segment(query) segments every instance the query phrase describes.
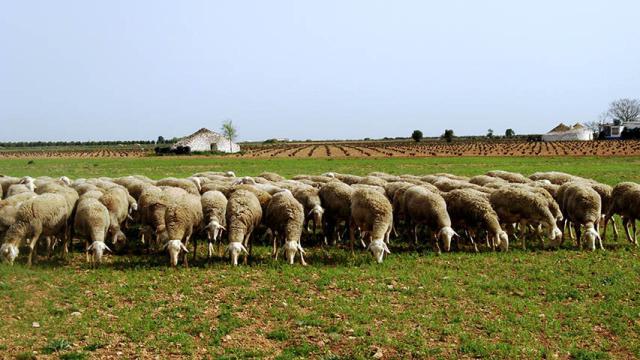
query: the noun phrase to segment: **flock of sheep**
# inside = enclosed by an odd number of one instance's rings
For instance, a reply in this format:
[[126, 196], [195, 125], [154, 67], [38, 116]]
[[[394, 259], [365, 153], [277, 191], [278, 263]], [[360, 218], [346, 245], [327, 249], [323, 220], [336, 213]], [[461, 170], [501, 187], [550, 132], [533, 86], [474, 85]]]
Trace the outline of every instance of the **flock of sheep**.
[[[567, 222], [572, 225], [579, 249], [583, 240], [590, 250], [603, 249], [602, 239], [610, 221], [617, 237], [613, 214], [620, 214], [627, 239], [637, 245], [635, 221], [640, 215], [640, 184], [625, 182], [612, 187], [595, 181], [560, 172], [536, 173], [528, 177], [513, 172], [491, 171], [471, 178], [442, 173], [421, 176], [409, 175], [393, 175], [377, 172], [364, 176], [330, 173], [317, 176], [300, 175], [288, 180], [278, 174], [266, 172], [256, 177], [236, 177], [233, 172], [202, 172], [185, 179], [167, 178], [155, 181], [143, 176], [86, 179], [14, 177], [0, 176], [0, 240], [0, 258], [12, 264], [23, 246], [28, 248], [27, 264], [31, 265], [39, 241], [49, 256], [58, 244], [64, 257], [68, 254], [70, 243], [75, 239], [84, 239], [87, 261], [98, 264], [109, 247], [127, 242], [123, 228], [137, 229], [141, 244], [152, 252], [167, 252], [172, 266], [176, 266], [181, 258], [186, 267], [191, 240], [195, 259], [199, 234], [208, 239], [208, 257], [219, 256], [221, 243], [226, 240], [225, 254], [235, 266], [243, 253], [245, 264], [251, 253], [252, 238], [266, 239], [273, 244], [272, 254], [276, 259], [283, 250], [288, 262], [293, 264], [297, 255], [305, 266], [303, 243], [318, 239], [323, 246], [334, 246], [348, 236], [351, 252], [356, 241], [370, 251], [378, 263], [383, 261], [391, 237], [411, 238], [415, 246], [422, 237], [432, 240], [435, 251], [450, 251], [452, 240], [468, 242], [477, 252], [479, 242], [494, 250], [508, 251], [509, 242], [518, 239], [525, 248], [525, 240], [549, 238], [556, 247], [562, 243]], [[570, 225], [568, 233], [573, 238]]]

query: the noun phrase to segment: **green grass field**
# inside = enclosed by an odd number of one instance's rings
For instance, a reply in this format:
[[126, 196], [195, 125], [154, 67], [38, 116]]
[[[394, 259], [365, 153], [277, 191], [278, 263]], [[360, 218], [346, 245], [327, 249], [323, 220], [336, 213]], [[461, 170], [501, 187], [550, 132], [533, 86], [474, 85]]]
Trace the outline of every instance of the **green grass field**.
[[[309, 266], [305, 268], [272, 261], [266, 247], [258, 247], [253, 265], [233, 268], [220, 259], [207, 264], [202, 255], [190, 268], [169, 269], [163, 256], [109, 256], [107, 265], [91, 270], [76, 251], [70, 260], [42, 260], [31, 269], [25, 268], [23, 255], [15, 266], [0, 265], [0, 300], [4, 306], [0, 330], [0, 358], [40, 359], [141, 358], [218, 358], [339, 359], [370, 358], [377, 352], [387, 358], [534, 358], [612, 359], [640, 357], [640, 251], [622, 239], [605, 239], [606, 252], [575, 251], [568, 240], [562, 250], [548, 251], [535, 248], [523, 252], [516, 243], [508, 253], [462, 251], [435, 256], [429, 245], [420, 246], [419, 253], [409, 251], [400, 239], [394, 242], [391, 255], [381, 264], [376, 264], [364, 250], [351, 257], [345, 249], [307, 248]], [[142, 174], [155, 178], [187, 175], [204, 170], [233, 170], [239, 175], [256, 175], [263, 171], [275, 171], [287, 176], [328, 171], [362, 174], [374, 171], [420, 174], [439, 172], [473, 175], [497, 168], [528, 173], [557, 169], [612, 184], [621, 181], [640, 181], [640, 158], [595, 158], [583, 157], [543, 158], [430, 158], [426, 159], [268, 160], [193, 158], [168, 158], [65, 160], [0, 160], [0, 174], [84, 177]]]

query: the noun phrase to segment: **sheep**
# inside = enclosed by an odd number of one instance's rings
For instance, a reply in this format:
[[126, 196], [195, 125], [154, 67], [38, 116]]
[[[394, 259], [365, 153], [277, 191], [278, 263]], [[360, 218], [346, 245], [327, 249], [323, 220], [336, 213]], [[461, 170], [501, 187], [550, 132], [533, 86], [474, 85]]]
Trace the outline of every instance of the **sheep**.
[[[182, 250], [185, 252], [184, 259], [184, 265], [188, 268], [188, 256], [186, 255], [189, 241], [192, 237], [192, 235], [196, 233], [201, 229], [203, 220], [203, 214], [201, 201], [199, 195], [186, 194], [167, 207], [165, 214], [165, 221], [166, 229], [169, 240], [163, 247], [168, 250], [171, 267], [177, 267], [178, 257]], [[197, 243], [194, 237], [194, 247], [193, 258], [195, 261], [197, 250]]]
[[326, 243], [329, 236], [333, 245], [336, 241], [336, 234], [339, 235], [338, 226], [341, 221], [345, 221], [346, 227], [349, 227], [351, 206], [351, 197], [354, 190], [348, 185], [339, 181], [334, 180], [321, 187], [318, 193], [325, 211], [323, 226], [324, 242]]
[[541, 195], [516, 186], [509, 186], [497, 190], [489, 196], [489, 200], [493, 208], [498, 215], [501, 223], [520, 223], [523, 246], [523, 250], [526, 246], [525, 240], [523, 235], [527, 224], [531, 224], [535, 225], [540, 224], [549, 230], [549, 237], [551, 241], [555, 240], [558, 236], [562, 236], [562, 233], [556, 224], [556, 219], [549, 209], [549, 204], [545, 197]]
[[10, 197], [18, 194], [25, 193], [34, 193], [33, 188], [27, 185], [23, 184], [12, 184], [8, 189], [6, 195], [6, 197]]
[[499, 184], [505, 184], [509, 182], [499, 177], [498, 177], [486, 175], [479, 175], [472, 177], [469, 181], [469, 183], [481, 186], [485, 186], [488, 184], [498, 183]]
[[[470, 189], [457, 189], [441, 195], [445, 201], [452, 224], [464, 228], [468, 231], [480, 228], [485, 230], [490, 237], [492, 246], [498, 246], [504, 251], [508, 251], [509, 241], [507, 233], [503, 231], [500, 225], [497, 213], [492, 207], [486, 194]], [[478, 251], [477, 246], [471, 235], [470, 238], [476, 252]]]
[[280, 175], [276, 173], [270, 172], [264, 172], [259, 175], [259, 176], [270, 181], [275, 182], [282, 181], [286, 179]]
[[[110, 226], [110, 215], [108, 209], [97, 199], [89, 197], [83, 197], [78, 202], [74, 220], [73, 230], [74, 234], [78, 234], [85, 237], [86, 249], [86, 258], [87, 262], [92, 261], [95, 263], [101, 263], [104, 250], [111, 252], [111, 249], [104, 243]], [[89, 251], [93, 252], [92, 258], [89, 257]], [[89, 239], [91, 242], [89, 245]]]
[[29, 239], [28, 244], [30, 251], [28, 257], [27, 265], [31, 267], [35, 246], [41, 235], [48, 236], [58, 236], [67, 232], [68, 220], [67, 204], [65, 198], [61, 195], [48, 193], [34, 197], [24, 202], [20, 207], [16, 216], [16, 221], [10, 226], [5, 235], [3, 244], [0, 248], [0, 256], [5, 261], [13, 264], [19, 253], [18, 246], [24, 241]]
[[275, 234], [273, 241], [273, 254], [277, 261], [278, 254], [277, 245], [279, 236], [284, 240], [284, 244], [283, 248], [289, 264], [294, 264], [295, 256], [299, 251], [302, 265], [306, 266], [307, 264], [304, 259], [304, 251], [301, 245], [300, 240], [305, 218], [303, 205], [299, 203], [290, 191], [284, 190], [274, 195], [267, 208], [265, 216], [265, 223]]
[[548, 172], [537, 172], [529, 176], [529, 179], [536, 181], [539, 180], [547, 180], [556, 185], [561, 185], [567, 182], [573, 181], [581, 179], [581, 178], [573, 175], [561, 172], [553, 171]]
[[504, 180], [510, 183], [520, 183], [524, 184], [532, 182], [532, 180], [519, 173], [511, 172], [500, 170], [494, 170], [486, 173], [487, 177], [488, 176], [499, 178]]
[[[161, 187], [151, 186], [142, 191], [140, 198], [140, 230], [141, 242], [144, 243], [145, 239], [149, 239], [149, 245], [153, 244], [153, 247], [159, 246], [162, 241], [166, 239], [165, 212], [169, 204], [173, 203], [177, 199], [188, 194], [184, 189], [172, 187]], [[152, 237], [155, 233], [155, 238]]]
[[409, 221], [413, 226], [415, 243], [417, 243], [419, 225], [424, 225], [430, 228], [433, 232], [435, 245], [438, 253], [440, 253], [440, 247], [438, 243], [438, 239], [442, 241], [446, 252], [450, 251], [450, 246], [452, 237], [458, 234], [451, 228], [451, 221], [447, 209], [445, 200], [441, 195], [432, 192], [421, 186], [413, 186], [405, 191], [403, 195], [404, 198], [403, 202], [405, 207], [404, 213]]
[[[66, 227], [67, 231], [62, 238], [63, 242], [63, 256], [66, 256], [68, 252], [68, 244], [70, 240], [70, 235], [69, 230], [71, 230], [71, 221], [73, 221], [76, 204], [79, 198], [78, 193], [72, 188], [57, 182], [52, 182], [41, 185], [34, 190], [38, 194], [52, 193], [61, 195], [65, 198], [67, 213], [67, 218], [69, 222], [68, 226]], [[49, 251], [51, 251], [51, 245], [49, 242]]]
[[372, 176], [366, 176], [361, 179], [357, 184], [374, 185], [372, 186], [384, 187], [387, 183], [388, 182], [378, 177]]
[[303, 205], [305, 217], [303, 229], [309, 232], [308, 227], [310, 221], [313, 221], [313, 231], [316, 232], [320, 226], [321, 229], [323, 222], [323, 215], [325, 211], [322, 206], [322, 203], [319, 194], [319, 189], [311, 187], [303, 187], [292, 191], [294, 197]]
[[247, 243], [251, 249], [250, 241], [251, 235], [255, 228], [260, 224], [263, 214], [262, 208], [258, 199], [254, 193], [247, 190], [240, 189], [233, 192], [228, 199], [226, 215], [229, 243], [225, 252], [230, 254], [231, 261], [234, 266], [238, 266], [238, 258], [241, 252], [245, 252], [244, 263], [247, 264], [249, 253], [246, 248]]
[[368, 248], [372, 253], [378, 263], [382, 263], [385, 253], [390, 254], [387, 244], [391, 230], [393, 221], [393, 211], [392, 206], [388, 199], [383, 194], [371, 189], [362, 188], [354, 191], [351, 197], [351, 213], [352, 221], [350, 225], [350, 244], [353, 255], [353, 246], [355, 239], [355, 231], [356, 227], [367, 233], [367, 237], [371, 239]]
[[223, 230], [226, 231], [226, 211], [228, 200], [220, 191], [207, 191], [201, 195], [201, 204], [203, 212], [205, 227], [207, 232], [208, 244], [208, 257], [211, 258], [213, 253], [213, 244], [215, 241], [218, 245], [218, 252]]
[[199, 195], [200, 191], [197, 186], [194, 182], [186, 179], [170, 178], [164, 178], [156, 182], [156, 186], [168, 186], [180, 188], [194, 195]]
[[[609, 220], [612, 220], [613, 215], [618, 214], [622, 217], [623, 226], [627, 240], [637, 246], [638, 242], [636, 236], [636, 221], [640, 216], [640, 184], [629, 182], [623, 182], [614, 186], [611, 195], [611, 201], [604, 220], [604, 232], [602, 237], [606, 239], [606, 226]], [[632, 237], [629, 231], [629, 223], [632, 223], [633, 233]]]
[[112, 243], [115, 244], [121, 239], [126, 240], [125, 234], [121, 231], [121, 227], [129, 214], [129, 197], [125, 188], [121, 187], [112, 187], [105, 191], [103, 195], [98, 200], [109, 210], [110, 219], [109, 234], [111, 235]]
[[602, 244], [602, 240], [597, 229], [599, 220], [601, 216], [601, 199], [599, 194], [592, 188], [588, 185], [582, 182], [567, 182], [561, 186], [558, 192], [559, 200], [561, 209], [565, 217], [563, 224], [563, 228], [567, 221], [571, 221], [573, 223], [579, 248], [581, 248], [581, 238], [580, 227], [585, 225], [586, 231], [584, 235], [588, 242], [589, 249], [596, 250], [596, 241], [598, 241], [600, 249], [604, 249]]

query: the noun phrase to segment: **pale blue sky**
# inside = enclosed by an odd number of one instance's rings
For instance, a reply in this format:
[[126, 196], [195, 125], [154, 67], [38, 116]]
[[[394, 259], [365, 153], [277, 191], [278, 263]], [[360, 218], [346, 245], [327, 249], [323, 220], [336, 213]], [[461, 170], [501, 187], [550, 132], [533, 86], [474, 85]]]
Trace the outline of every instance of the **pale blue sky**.
[[508, 126], [520, 133], [541, 133], [561, 122], [593, 121], [617, 97], [640, 97], [640, 1], [506, 1], [354, 1], [174, 1], [0, 0], [0, 141], [39, 140], [82, 140], [151, 139], [186, 135], [204, 126], [216, 130], [227, 117], [237, 124], [241, 141], [280, 137], [306, 139], [408, 136], [413, 129], [422, 129], [426, 136], [438, 135], [447, 127], [459, 134], [484, 134], [489, 127], [502, 134]]

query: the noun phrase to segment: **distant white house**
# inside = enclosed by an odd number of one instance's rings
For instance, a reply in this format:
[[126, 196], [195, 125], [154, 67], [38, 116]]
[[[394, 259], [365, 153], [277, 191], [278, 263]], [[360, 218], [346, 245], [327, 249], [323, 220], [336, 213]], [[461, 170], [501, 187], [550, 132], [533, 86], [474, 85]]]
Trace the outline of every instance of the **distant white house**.
[[194, 133], [181, 139], [170, 148], [173, 150], [180, 146], [188, 146], [191, 151], [215, 151], [229, 153], [236, 153], [240, 151], [240, 147], [238, 144], [231, 142], [222, 135], [204, 128], [202, 128]]
[[640, 128], [640, 121], [631, 121], [623, 123], [617, 125], [613, 123], [600, 124], [600, 130], [604, 132], [604, 137], [607, 139], [618, 139], [621, 137], [622, 133], [625, 128], [632, 130], [633, 129]]
[[593, 132], [581, 124], [577, 123], [572, 126], [568, 126], [562, 123], [560, 124], [542, 136], [542, 141], [586, 141], [593, 140]]

